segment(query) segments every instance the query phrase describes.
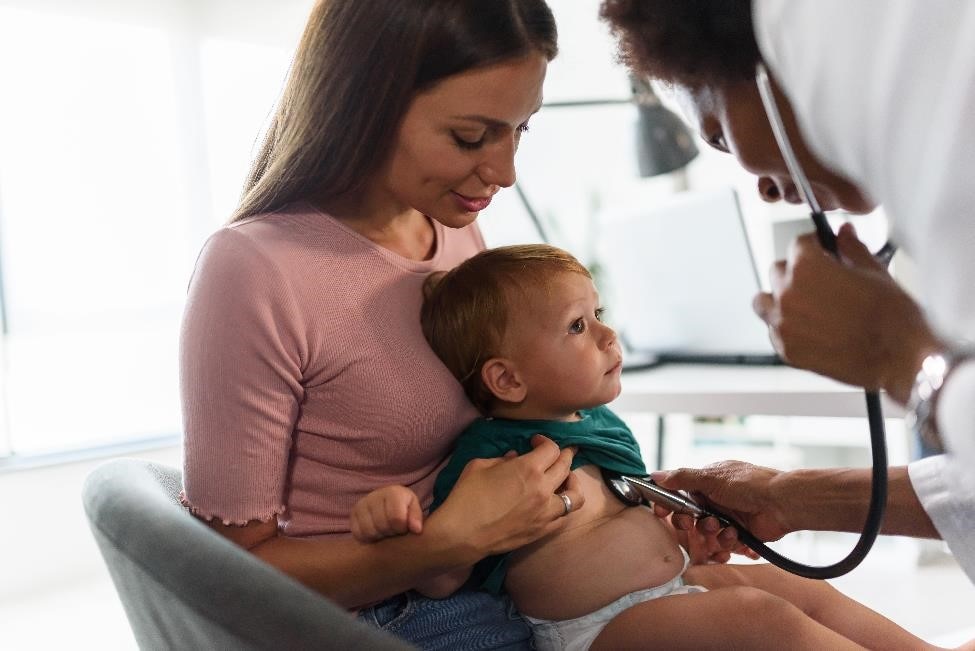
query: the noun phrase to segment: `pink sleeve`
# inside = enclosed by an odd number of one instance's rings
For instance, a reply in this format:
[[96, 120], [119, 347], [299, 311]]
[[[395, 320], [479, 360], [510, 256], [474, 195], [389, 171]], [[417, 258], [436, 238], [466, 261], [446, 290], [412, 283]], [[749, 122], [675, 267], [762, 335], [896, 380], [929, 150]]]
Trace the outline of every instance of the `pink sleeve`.
[[190, 285], [181, 332], [180, 377], [184, 432], [184, 502], [205, 519], [218, 518], [229, 524], [242, 524], [255, 519], [266, 521], [282, 511], [292, 433], [303, 394], [301, 375], [304, 342], [301, 314], [290, 288], [280, 270], [252, 240], [234, 228], [221, 229], [203, 247]]

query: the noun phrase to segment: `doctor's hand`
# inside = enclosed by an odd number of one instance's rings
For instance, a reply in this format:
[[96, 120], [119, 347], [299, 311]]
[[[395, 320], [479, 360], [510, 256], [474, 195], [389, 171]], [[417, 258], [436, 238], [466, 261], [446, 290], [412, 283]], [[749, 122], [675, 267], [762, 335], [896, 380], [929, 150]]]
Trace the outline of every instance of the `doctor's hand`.
[[708, 518], [709, 522], [698, 527], [692, 518], [670, 513], [668, 509], [654, 505], [654, 512], [660, 517], [670, 516], [670, 521], [675, 530], [679, 544], [686, 549], [692, 564], [721, 564], [729, 562], [733, 553], [743, 555], [752, 559], [758, 559], [759, 555], [746, 546], [727, 534], [722, 537], [722, 525], [714, 518]]
[[760, 293], [753, 301], [753, 309], [768, 325], [773, 345], [786, 362], [793, 366], [813, 371], [843, 382], [873, 390], [884, 389], [897, 401], [906, 402], [915, 375], [922, 359], [939, 346], [919, 307], [859, 240], [852, 224], [844, 224], [837, 234], [839, 260], [822, 249], [815, 234], [804, 235], [793, 243], [787, 260], [776, 262], [771, 273], [771, 293]]
[[[780, 497], [776, 491], [776, 479], [782, 472], [739, 461], [722, 461], [697, 469], [686, 468], [650, 473], [653, 480], [665, 488], [689, 491], [696, 500], [733, 518], [762, 541], [774, 541], [795, 530], [785, 516], [788, 505], [780, 503]], [[690, 516], [674, 514], [672, 520], [678, 529], [695, 530], [706, 536], [714, 536], [724, 549], [744, 553], [754, 559], [757, 554], [744, 552], [733, 527], [723, 528], [715, 518], [696, 520]]]

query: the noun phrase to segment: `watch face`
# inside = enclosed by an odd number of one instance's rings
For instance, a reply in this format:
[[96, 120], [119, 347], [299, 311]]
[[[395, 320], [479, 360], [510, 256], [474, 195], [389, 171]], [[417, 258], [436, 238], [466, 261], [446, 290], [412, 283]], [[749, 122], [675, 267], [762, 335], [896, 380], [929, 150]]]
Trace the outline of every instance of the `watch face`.
[[917, 433], [925, 446], [936, 452], [943, 452], [944, 448], [937, 423], [936, 414], [937, 398], [942, 387], [954, 368], [962, 361], [971, 358], [974, 353], [955, 353], [946, 350], [926, 357], [923, 361], [915, 380], [907, 407], [905, 421], [908, 427]]

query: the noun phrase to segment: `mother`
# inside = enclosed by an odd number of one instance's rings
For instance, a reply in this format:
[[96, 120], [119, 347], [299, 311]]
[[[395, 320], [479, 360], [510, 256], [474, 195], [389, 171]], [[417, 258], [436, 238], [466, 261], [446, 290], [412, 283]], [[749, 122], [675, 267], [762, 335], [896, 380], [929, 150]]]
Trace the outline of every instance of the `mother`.
[[298, 49], [286, 87], [232, 223], [215, 233], [204, 246], [191, 282], [181, 336], [181, 380], [185, 433], [185, 503], [223, 536], [370, 621], [428, 648], [525, 647], [529, 631], [504, 601], [465, 589], [444, 601], [428, 601], [408, 590], [419, 580], [531, 542], [549, 532], [565, 506], [554, 493], [562, 484], [577, 508], [583, 497], [568, 478], [572, 452], [539, 437], [534, 451], [522, 457], [472, 463], [448, 501], [425, 521], [422, 533], [361, 545], [348, 534], [350, 508], [363, 495], [384, 483], [410, 486], [428, 505], [433, 483], [457, 433], [477, 415], [457, 382], [424, 343], [419, 321], [422, 282], [429, 272], [450, 268], [484, 247], [474, 220], [500, 188], [514, 184], [513, 156], [531, 115], [539, 109], [547, 63], [556, 55], [556, 28], [545, 0], [410, 0], [321, 0], [314, 9]]

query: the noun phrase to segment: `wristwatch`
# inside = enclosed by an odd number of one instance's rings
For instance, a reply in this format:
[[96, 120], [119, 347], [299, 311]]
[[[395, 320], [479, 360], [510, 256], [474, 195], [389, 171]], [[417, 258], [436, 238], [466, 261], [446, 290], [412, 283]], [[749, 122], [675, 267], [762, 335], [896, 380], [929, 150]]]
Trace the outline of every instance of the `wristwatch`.
[[909, 428], [917, 432], [925, 444], [938, 451], [944, 451], [936, 416], [937, 399], [944, 384], [955, 368], [975, 356], [975, 350], [955, 350], [946, 348], [924, 358], [915, 379], [907, 405], [906, 422]]

